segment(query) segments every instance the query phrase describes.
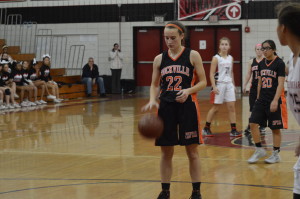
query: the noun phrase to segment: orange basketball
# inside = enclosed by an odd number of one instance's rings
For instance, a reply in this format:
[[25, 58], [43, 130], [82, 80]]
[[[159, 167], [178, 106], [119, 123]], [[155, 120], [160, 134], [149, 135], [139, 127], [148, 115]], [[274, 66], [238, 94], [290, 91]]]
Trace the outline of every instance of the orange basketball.
[[164, 126], [163, 123], [162, 119], [158, 116], [154, 114], [148, 113], [141, 117], [141, 118], [138, 123], [138, 129], [141, 135], [146, 138], [151, 139], [157, 138], [162, 134]]

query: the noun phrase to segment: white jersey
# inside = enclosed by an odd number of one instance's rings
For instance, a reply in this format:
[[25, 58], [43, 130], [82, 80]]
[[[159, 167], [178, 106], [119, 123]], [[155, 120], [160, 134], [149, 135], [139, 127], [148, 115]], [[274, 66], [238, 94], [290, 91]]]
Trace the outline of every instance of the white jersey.
[[292, 112], [298, 123], [299, 125], [300, 123], [300, 57], [297, 58], [297, 61], [294, 65], [293, 56], [292, 54], [291, 56], [288, 63], [289, 63], [289, 71], [287, 80], [288, 96], [287, 98], [290, 109]]
[[231, 55], [229, 55], [225, 58], [222, 57], [218, 54], [213, 57], [216, 57], [218, 60], [218, 67], [217, 65], [218, 77], [217, 82], [224, 82], [229, 83], [227, 82], [232, 82], [232, 75], [231, 77], [232, 71], [233, 59]]

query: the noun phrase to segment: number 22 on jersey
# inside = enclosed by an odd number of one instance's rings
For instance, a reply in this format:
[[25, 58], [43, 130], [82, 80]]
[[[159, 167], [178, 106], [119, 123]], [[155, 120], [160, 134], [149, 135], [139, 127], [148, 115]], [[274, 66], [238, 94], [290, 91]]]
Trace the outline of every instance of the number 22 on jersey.
[[[182, 81], [182, 77], [180, 76], [174, 76], [176, 77], [171, 76], [167, 76], [166, 79], [166, 80], [168, 83], [167, 91], [179, 91], [183, 88], [180, 85]], [[173, 84], [173, 83], [175, 83], [174, 87]]]

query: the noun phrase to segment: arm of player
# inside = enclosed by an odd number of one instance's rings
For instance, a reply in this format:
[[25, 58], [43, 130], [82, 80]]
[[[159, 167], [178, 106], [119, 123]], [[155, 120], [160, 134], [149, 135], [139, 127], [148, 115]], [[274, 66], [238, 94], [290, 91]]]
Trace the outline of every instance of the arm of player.
[[251, 78], [252, 74], [251, 67], [251, 59], [248, 63], [248, 67], [246, 76], [244, 82], [243, 89], [243, 93], [246, 93], [246, 88], [248, 83]]
[[277, 110], [278, 106], [278, 101], [282, 93], [284, 87], [285, 77], [281, 76], [279, 76], [278, 79], [278, 86], [276, 90], [276, 93], [274, 97], [272, 103], [271, 101], [270, 110], [271, 112], [275, 112]]
[[157, 100], [156, 100], [159, 93], [160, 88], [159, 84], [160, 80], [160, 66], [162, 59], [162, 54], [156, 56], [154, 60], [153, 67], [152, 79], [151, 83], [150, 92], [150, 97], [149, 101], [146, 105], [142, 107], [142, 111], [145, 111], [150, 110], [155, 107], [158, 108], [159, 106]]
[[197, 51], [192, 50], [190, 56], [190, 60], [195, 69], [198, 81], [195, 85], [187, 89], [180, 90], [177, 94], [176, 101], [181, 103], [185, 102], [189, 95], [197, 92], [205, 88], [207, 84], [205, 73], [203, 66], [202, 59], [200, 55]]
[[219, 92], [216, 86], [216, 81], [214, 77], [217, 67], [218, 63], [218, 59], [215, 57], [214, 56], [211, 63], [210, 72], [210, 79], [213, 90], [214, 93], [215, 91], [215, 94], [219, 94]]

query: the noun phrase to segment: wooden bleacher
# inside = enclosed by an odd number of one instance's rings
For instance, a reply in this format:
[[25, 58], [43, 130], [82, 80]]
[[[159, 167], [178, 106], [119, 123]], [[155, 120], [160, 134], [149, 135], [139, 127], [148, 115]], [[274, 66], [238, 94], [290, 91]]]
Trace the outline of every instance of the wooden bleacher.
[[[70, 76], [66, 76], [66, 72], [65, 68], [54, 68], [52, 69], [51, 70], [51, 75], [54, 81], [63, 84], [59, 89], [60, 93], [60, 98], [66, 99], [70, 99], [82, 97], [86, 97], [86, 92], [85, 94], [86, 89], [84, 85], [81, 82], [81, 77], [80, 75]], [[20, 61], [29, 61], [29, 62], [35, 58], [35, 54], [23, 54], [22, 55], [20, 46], [8, 46], [8, 53], [12, 58], [12, 59]], [[0, 53], [2, 53], [2, 48], [6, 43], [5, 39], [0, 39]], [[93, 90], [92, 94], [93, 96], [97, 96], [97, 85], [93, 85]], [[40, 91], [39, 89], [39, 93], [40, 95]], [[40, 63], [37, 64], [41, 64], [41, 61]]]
[[[51, 69], [51, 75], [54, 81], [60, 83], [64, 83], [68, 85], [62, 85], [60, 89], [59, 88], [60, 94], [60, 98], [69, 99], [77, 98], [82, 97], [86, 97], [86, 92], [85, 94], [86, 89], [84, 84], [81, 83], [81, 75], [65, 76], [65, 69], [63, 68], [57, 68], [55, 69]], [[93, 85], [93, 90], [92, 94], [93, 96], [97, 96], [97, 85]]]

